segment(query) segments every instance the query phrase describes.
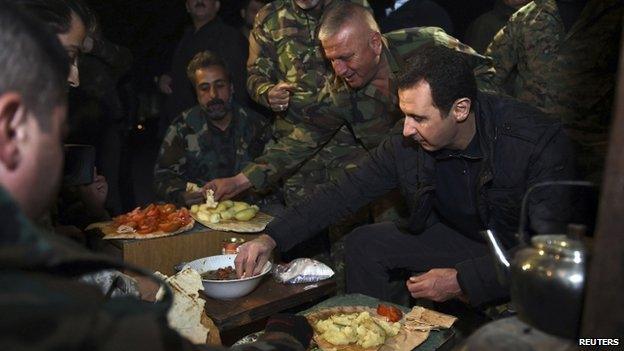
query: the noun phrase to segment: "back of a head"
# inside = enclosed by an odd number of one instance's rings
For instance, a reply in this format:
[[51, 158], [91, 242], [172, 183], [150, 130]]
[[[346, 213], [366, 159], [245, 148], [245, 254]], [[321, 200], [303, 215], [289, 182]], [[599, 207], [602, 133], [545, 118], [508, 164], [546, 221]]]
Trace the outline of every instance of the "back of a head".
[[79, 0], [12, 0], [10, 1], [18, 5], [22, 10], [40, 21], [50, 29], [53, 33], [58, 34], [67, 33], [70, 29], [72, 12], [76, 14], [82, 21], [87, 29], [91, 26], [93, 15], [89, 9]]
[[25, 12], [13, 5], [10, 1], [0, 0], [0, 55], [0, 96], [8, 92], [15, 92], [21, 95], [26, 107], [34, 112], [43, 128], [48, 127], [50, 120], [50, 112], [54, 107], [66, 104], [67, 78], [69, 70], [69, 60], [57, 37], [44, 28], [44, 25]]
[[319, 39], [322, 41], [337, 34], [345, 25], [349, 24], [366, 26], [371, 32], [380, 32], [379, 27], [374, 18], [370, 10], [360, 5], [353, 3], [340, 1], [326, 10], [323, 14], [319, 24], [318, 35]]
[[445, 113], [449, 111], [454, 102], [458, 99], [467, 97], [475, 102], [477, 91], [476, 82], [472, 68], [469, 62], [461, 53], [446, 47], [438, 45], [427, 45], [418, 50], [415, 54], [408, 59], [406, 67], [401, 73], [398, 78], [398, 90], [410, 89], [423, 80], [429, 84], [434, 104]]

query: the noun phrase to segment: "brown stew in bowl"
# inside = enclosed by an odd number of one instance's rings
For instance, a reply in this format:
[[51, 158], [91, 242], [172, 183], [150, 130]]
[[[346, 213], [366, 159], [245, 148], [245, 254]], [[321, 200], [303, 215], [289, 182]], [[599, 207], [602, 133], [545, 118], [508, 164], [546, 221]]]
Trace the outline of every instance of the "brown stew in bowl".
[[210, 270], [201, 274], [201, 279], [212, 280], [233, 280], [238, 279], [234, 268], [230, 266], [226, 266], [215, 270]]

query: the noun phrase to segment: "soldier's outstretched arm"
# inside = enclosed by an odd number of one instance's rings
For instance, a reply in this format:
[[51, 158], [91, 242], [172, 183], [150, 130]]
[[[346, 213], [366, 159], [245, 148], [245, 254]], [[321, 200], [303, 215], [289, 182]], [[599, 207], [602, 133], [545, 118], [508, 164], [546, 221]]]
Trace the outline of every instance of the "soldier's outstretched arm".
[[288, 176], [318, 152], [332, 137], [342, 126], [338, 121], [328, 122], [325, 126], [320, 123], [313, 124], [305, 122], [294, 124], [281, 119], [279, 123], [287, 130], [284, 136], [275, 141], [271, 141], [266, 144], [263, 154], [255, 159], [252, 163], [248, 164], [241, 172], [249, 181], [253, 187], [259, 190], [265, 190], [270, 186], [275, 184], [281, 179]]
[[397, 165], [401, 160], [397, 158], [397, 149], [401, 147], [402, 138], [399, 134], [385, 140], [366, 157], [362, 159], [355, 170], [346, 172], [341, 180], [328, 182], [319, 187], [313, 194], [280, 212], [276, 213], [273, 221], [266, 227], [266, 234], [273, 239], [276, 249], [283, 252], [312, 237], [330, 224], [334, 223], [355, 213], [361, 208], [378, 197], [396, 188], [399, 184]]

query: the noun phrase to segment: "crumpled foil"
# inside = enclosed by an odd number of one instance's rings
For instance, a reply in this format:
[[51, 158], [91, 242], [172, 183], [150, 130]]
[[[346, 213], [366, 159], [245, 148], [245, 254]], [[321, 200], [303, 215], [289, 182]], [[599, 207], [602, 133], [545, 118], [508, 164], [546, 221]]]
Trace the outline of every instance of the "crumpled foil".
[[321, 281], [329, 278], [334, 275], [334, 271], [323, 263], [309, 258], [299, 258], [289, 262], [291, 263], [277, 265], [273, 272], [273, 275], [277, 281], [288, 284], [305, 283], [311, 283]]

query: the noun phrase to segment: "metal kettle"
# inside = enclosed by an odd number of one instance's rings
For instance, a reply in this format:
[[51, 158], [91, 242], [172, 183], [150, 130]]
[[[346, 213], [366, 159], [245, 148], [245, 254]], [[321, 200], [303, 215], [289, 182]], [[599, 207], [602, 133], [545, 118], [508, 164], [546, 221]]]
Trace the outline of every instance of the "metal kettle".
[[518, 239], [523, 247], [517, 251], [512, 260], [508, 257], [501, 243], [493, 230], [486, 230], [482, 232], [494, 256], [499, 280], [501, 284], [510, 286], [511, 301], [521, 320], [530, 325], [550, 334], [572, 339], [577, 338], [581, 319], [588, 256], [583, 244], [580, 240], [567, 237], [566, 235], [536, 235], [531, 238], [528, 246], [528, 235], [524, 231], [524, 220], [526, 216], [526, 205], [529, 194], [534, 188], [550, 185], [594, 186], [591, 182], [571, 181], [557, 181], [537, 184], [528, 190], [523, 199]]

